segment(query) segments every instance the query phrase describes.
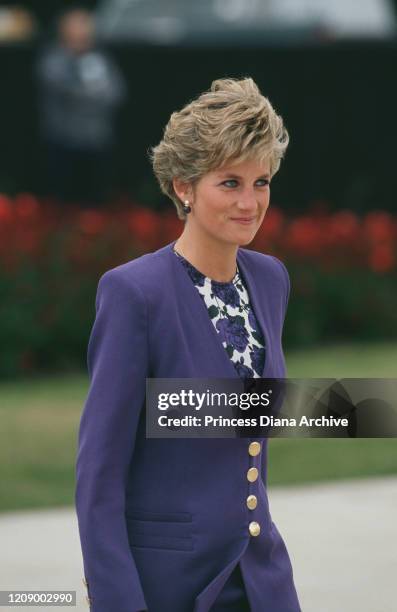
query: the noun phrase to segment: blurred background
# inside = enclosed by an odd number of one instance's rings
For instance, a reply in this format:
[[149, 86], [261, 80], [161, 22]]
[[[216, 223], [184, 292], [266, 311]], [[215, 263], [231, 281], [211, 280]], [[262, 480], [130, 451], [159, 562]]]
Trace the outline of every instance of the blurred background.
[[[251, 248], [280, 257], [289, 269], [292, 288], [283, 336], [289, 377], [397, 377], [397, 180], [395, 147], [397, 132], [397, 0], [200, 0], [109, 0], [73, 3], [68, 0], [15, 1], [0, 2], [0, 421], [0, 511], [73, 505], [74, 467], [79, 419], [88, 388], [86, 349], [95, 313], [95, 294], [99, 276], [110, 268], [174, 240], [183, 229], [172, 204], [161, 195], [151, 171], [147, 150], [159, 141], [170, 114], [209, 87], [213, 78], [251, 76], [284, 119], [292, 142], [272, 184], [271, 206]], [[269, 482], [274, 485], [397, 474], [397, 451], [395, 439], [357, 440], [270, 440]]]

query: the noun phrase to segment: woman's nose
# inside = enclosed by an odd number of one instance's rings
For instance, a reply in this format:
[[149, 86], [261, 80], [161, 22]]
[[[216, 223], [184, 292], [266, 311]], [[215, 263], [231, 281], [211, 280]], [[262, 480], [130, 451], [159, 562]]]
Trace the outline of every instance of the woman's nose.
[[246, 210], [253, 211], [257, 210], [258, 206], [258, 200], [257, 195], [252, 189], [242, 192], [239, 198], [238, 204], [240, 208]]

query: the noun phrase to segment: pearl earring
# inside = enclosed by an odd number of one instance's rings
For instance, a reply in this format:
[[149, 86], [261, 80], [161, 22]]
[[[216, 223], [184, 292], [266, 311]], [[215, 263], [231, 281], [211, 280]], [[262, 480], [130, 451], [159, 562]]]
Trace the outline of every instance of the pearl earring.
[[184, 202], [183, 209], [186, 214], [191, 212], [191, 208], [189, 204], [189, 200], [185, 200]]

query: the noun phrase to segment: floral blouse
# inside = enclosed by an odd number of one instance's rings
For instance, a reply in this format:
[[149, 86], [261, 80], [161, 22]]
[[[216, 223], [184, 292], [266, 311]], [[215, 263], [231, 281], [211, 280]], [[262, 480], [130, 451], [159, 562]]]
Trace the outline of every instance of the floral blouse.
[[224, 347], [238, 374], [242, 378], [262, 377], [265, 360], [265, 341], [262, 335], [250, 302], [247, 290], [240, 274], [238, 267], [234, 278], [229, 282], [221, 282], [213, 280], [203, 274], [179, 253], [174, 248], [173, 251], [184, 266], [205, 303], [210, 317]]

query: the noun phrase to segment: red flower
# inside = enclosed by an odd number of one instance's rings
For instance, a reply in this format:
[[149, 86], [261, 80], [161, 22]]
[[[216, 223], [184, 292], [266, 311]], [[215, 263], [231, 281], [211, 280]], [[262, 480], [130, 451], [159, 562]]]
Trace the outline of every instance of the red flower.
[[158, 223], [159, 221], [159, 215], [153, 212], [143, 208], [137, 208], [130, 213], [129, 218], [129, 227], [133, 235], [141, 241], [146, 241], [144, 240], [152, 241], [155, 236], [157, 238]]
[[284, 226], [285, 220], [285, 216], [279, 208], [275, 207], [270, 207], [266, 213], [265, 217], [257, 235], [264, 239], [271, 240], [278, 239], [282, 232]]
[[12, 206], [10, 198], [2, 194], [0, 194], [0, 224], [4, 222], [10, 221], [12, 218]]
[[[3, 268], [19, 266], [28, 256], [30, 260], [34, 259], [37, 266], [45, 264], [51, 257], [95, 269], [110, 267], [177, 239], [183, 229], [184, 224], [170, 207], [161, 212], [150, 210], [126, 199], [115, 202], [105, 209], [82, 210], [77, 207], [57, 207], [55, 202], [46, 199], [38, 200], [31, 193], [21, 193], [12, 201], [9, 197], [0, 194], [0, 264]], [[384, 211], [373, 211], [361, 217], [348, 209], [329, 213], [325, 204], [320, 202], [312, 212], [290, 217], [278, 207], [272, 206], [267, 212], [263, 222], [249, 248], [274, 254], [284, 260], [313, 265], [327, 272], [331, 270], [359, 269], [363, 266], [378, 273], [385, 273], [397, 268], [397, 216]]]
[[384, 244], [378, 244], [370, 254], [369, 258], [369, 262], [370, 268], [374, 271], [378, 273], [382, 273], [391, 271], [396, 264], [396, 259], [394, 250], [391, 244], [384, 243]]
[[342, 210], [332, 215], [329, 220], [327, 230], [325, 233], [325, 238], [328, 237], [329, 242], [335, 244], [341, 244], [348, 245], [359, 239], [360, 233], [360, 224], [356, 215], [352, 211], [346, 210]]
[[17, 216], [21, 219], [31, 219], [35, 217], [40, 211], [40, 206], [38, 201], [34, 195], [27, 193], [21, 193], [15, 197], [14, 202], [14, 208]]
[[291, 251], [299, 255], [312, 256], [318, 256], [321, 252], [323, 244], [321, 226], [321, 222], [309, 216], [303, 216], [292, 221], [286, 231], [285, 242], [286, 247]]
[[365, 234], [371, 242], [380, 242], [393, 240], [395, 236], [393, 218], [391, 214], [383, 211], [375, 211], [367, 214], [364, 218], [363, 225]]
[[87, 234], [96, 235], [100, 233], [104, 228], [106, 224], [106, 215], [102, 212], [94, 210], [90, 210], [88, 211], [82, 211], [79, 216], [79, 226], [82, 231]]

